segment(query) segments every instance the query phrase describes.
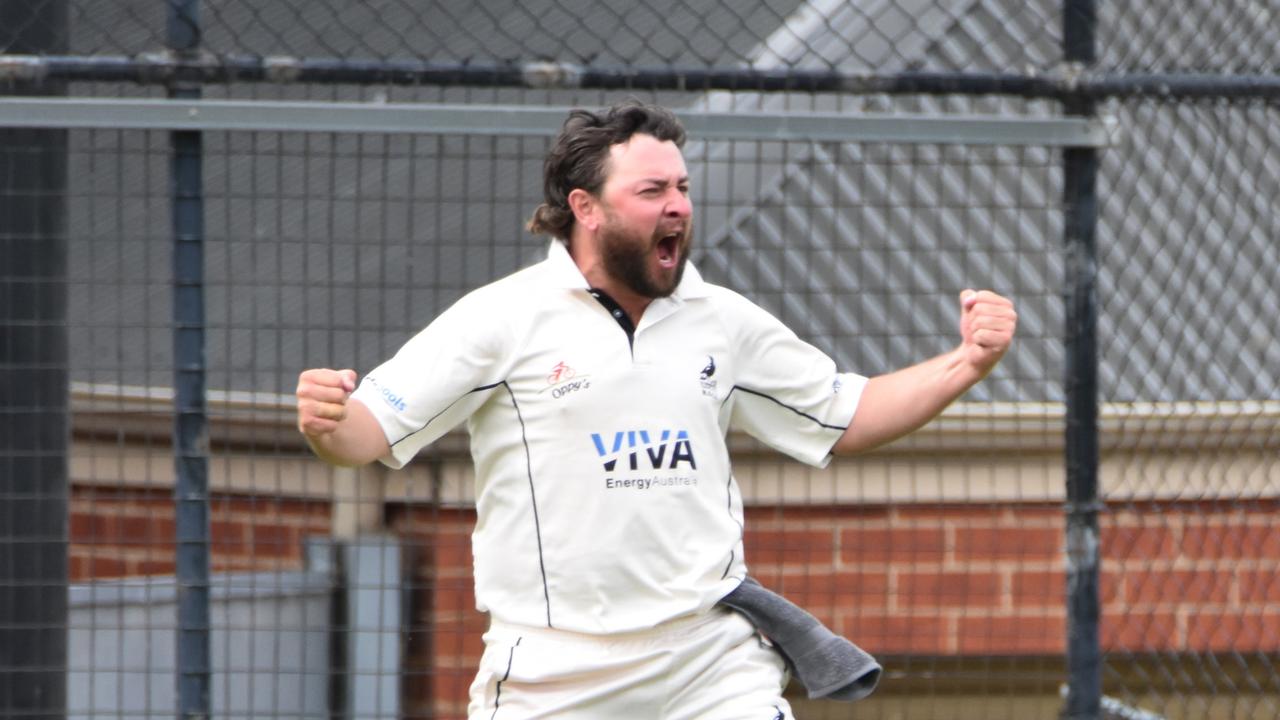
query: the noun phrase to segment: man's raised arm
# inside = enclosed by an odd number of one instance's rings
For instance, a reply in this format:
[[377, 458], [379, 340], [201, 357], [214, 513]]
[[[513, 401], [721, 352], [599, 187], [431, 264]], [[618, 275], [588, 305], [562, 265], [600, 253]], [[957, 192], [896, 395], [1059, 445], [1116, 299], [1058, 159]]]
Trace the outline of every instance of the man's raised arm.
[[864, 389], [852, 422], [831, 451], [838, 455], [856, 454], [890, 442], [923, 426], [991, 371], [1009, 347], [1016, 327], [1017, 316], [1011, 301], [993, 292], [965, 290], [961, 295], [960, 345], [953, 350], [908, 368], [872, 378]]

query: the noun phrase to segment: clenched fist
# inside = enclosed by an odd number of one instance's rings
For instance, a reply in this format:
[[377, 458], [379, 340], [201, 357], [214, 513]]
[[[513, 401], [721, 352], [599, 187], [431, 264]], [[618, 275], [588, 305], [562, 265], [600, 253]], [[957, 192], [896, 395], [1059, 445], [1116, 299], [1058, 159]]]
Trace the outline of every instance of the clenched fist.
[[305, 370], [300, 374], [296, 392], [297, 399], [298, 429], [309, 438], [332, 433], [347, 416], [347, 402], [356, 385], [357, 373], [351, 369], [336, 370], [322, 368]]
[[1004, 354], [1011, 343], [1017, 323], [1017, 315], [1010, 300], [990, 291], [965, 290], [961, 294], [960, 300], [961, 306], [960, 329], [964, 358], [984, 375], [991, 370]]

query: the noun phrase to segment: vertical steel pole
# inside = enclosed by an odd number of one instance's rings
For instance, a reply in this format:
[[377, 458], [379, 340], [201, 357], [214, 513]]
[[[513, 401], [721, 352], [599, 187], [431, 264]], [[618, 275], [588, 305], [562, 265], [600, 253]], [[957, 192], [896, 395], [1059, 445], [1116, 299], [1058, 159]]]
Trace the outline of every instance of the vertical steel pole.
[[[67, 202], [67, 131], [41, 128], [0, 129], [0, 717], [57, 720], [66, 716], [68, 539], [69, 372]], [[67, 51], [68, 19], [66, 0], [31, 3], [0, 1], [0, 27], [9, 32], [0, 37], [0, 52], [24, 54], [61, 54]], [[16, 95], [56, 95], [65, 92], [62, 82], [38, 84], [4, 83], [0, 92]]]
[[[206, 399], [205, 326], [203, 261], [204, 215], [202, 183], [202, 135], [195, 131], [171, 132], [171, 179], [173, 238], [174, 428], [177, 611], [177, 679], [178, 717], [191, 720], [207, 718], [210, 713], [211, 652], [210, 647], [208, 441]], [[198, 0], [168, 0], [167, 28], [169, 48], [178, 56], [198, 55], [200, 36]], [[177, 81], [170, 89], [170, 98], [200, 98], [200, 86]]]
[[[1062, 716], [1071, 720], [1098, 719], [1101, 711], [1101, 656], [1099, 638], [1100, 605], [1099, 598], [1098, 463], [1098, 428], [1096, 266], [1095, 233], [1098, 213], [1097, 182], [1099, 159], [1096, 148], [1069, 148], [1064, 151], [1064, 225], [1066, 266], [1065, 315], [1066, 472], [1067, 694]], [[1096, 60], [1096, 0], [1064, 0], [1064, 58], [1073, 71], [1084, 71]], [[1094, 99], [1080, 95], [1063, 100], [1068, 115], [1089, 116], [1095, 115]]]

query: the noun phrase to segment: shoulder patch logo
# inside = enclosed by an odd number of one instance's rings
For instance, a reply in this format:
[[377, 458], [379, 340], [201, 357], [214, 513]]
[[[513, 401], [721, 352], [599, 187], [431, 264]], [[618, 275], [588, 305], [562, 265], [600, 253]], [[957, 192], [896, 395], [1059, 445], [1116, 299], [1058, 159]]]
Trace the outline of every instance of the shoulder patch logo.
[[708, 356], [708, 363], [700, 372], [699, 377], [702, 393], [706, 397], [716, 397], [717, 380], [712, 379], [716, 372], [717, 367], [713, 356]]

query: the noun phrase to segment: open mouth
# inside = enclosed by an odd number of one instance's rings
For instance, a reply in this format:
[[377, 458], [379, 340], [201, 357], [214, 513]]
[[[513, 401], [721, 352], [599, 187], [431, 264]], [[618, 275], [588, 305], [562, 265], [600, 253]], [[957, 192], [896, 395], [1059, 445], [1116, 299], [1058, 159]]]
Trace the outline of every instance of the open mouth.
[[659, 239], [656, 248], [656, 254], [660, 265], [666, 268], [675, 267], [679, 259], [680, 245], [683, 238], [683, 233], [678, 232], [665, 235]]

